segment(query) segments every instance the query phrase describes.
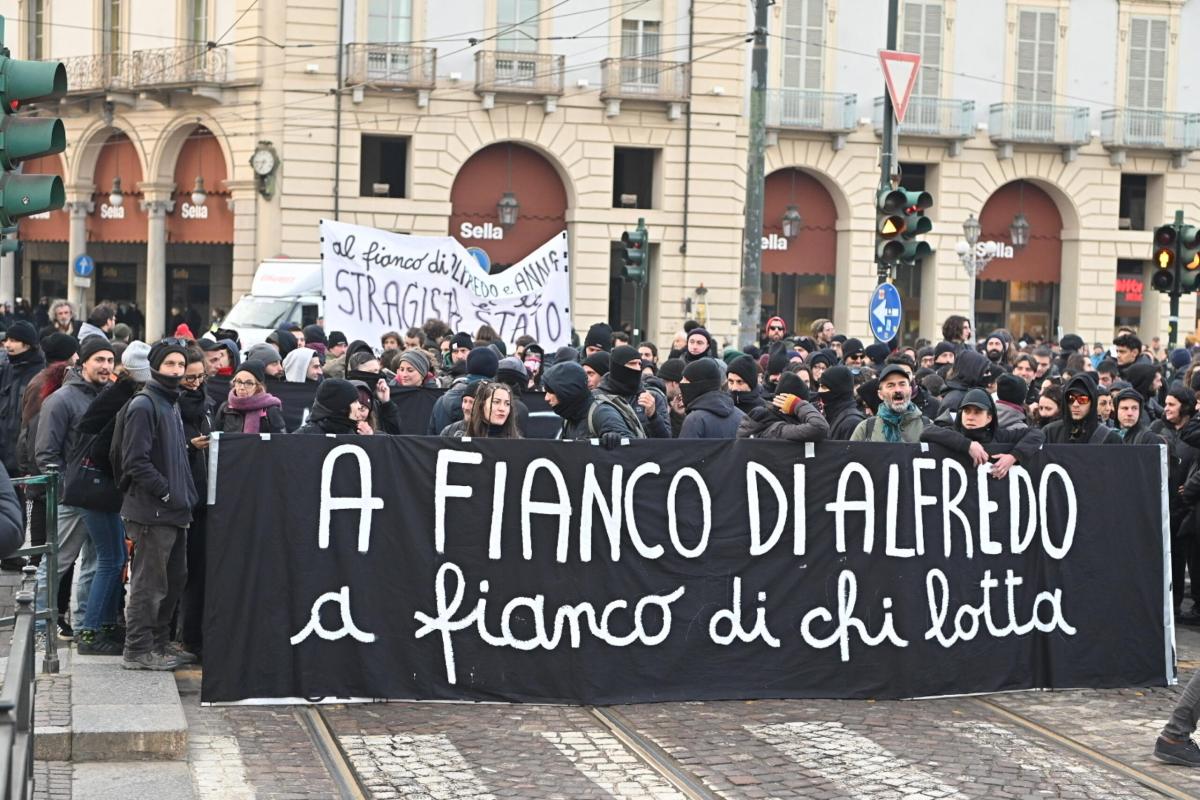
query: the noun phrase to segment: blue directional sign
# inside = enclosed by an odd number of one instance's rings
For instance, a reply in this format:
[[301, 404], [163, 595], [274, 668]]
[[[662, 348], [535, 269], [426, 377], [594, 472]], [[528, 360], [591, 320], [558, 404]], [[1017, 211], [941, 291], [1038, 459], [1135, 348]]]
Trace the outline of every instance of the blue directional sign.
[[95, 267], [95, 263], [93, 258], [86, 254], [81, 254], [75, 259], [73, 267], [76, 277], [87, 278], [93, 274]]
[[900, 330], [902, 319], [902, 306], [900, 293], [892, 283], [881, 283], [873, 290], [868, 311], [868, 318], [872, 333], [877, 341], [884, 342], [889, 342], [894, 339]]
[[467, 252], [473, 256], [486, 273], [490, 273], [491, 263], [490, 258], [486, 252], [482, 248], [476, 247], [468, 247]]

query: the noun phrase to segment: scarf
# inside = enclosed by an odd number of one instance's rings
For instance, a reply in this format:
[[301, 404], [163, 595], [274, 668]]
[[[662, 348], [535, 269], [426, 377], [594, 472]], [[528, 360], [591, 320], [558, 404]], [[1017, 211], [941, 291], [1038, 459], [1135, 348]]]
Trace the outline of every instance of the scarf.
[[902, 442], [901, 426], [908, 411], [913, 407], [911, 403], [902, 412], [896, 412], [888, 404], [882, 403], [879, 408], [877, 415], [883, 425], [885, 441], [892, 443], [898, 443]]
[[205, 417], [207, 395], [203, 389], [188, 389], [181, 393], [178, 403], [181, 415], [184, 423], [199, 429]]
[[357, 434], [357, 422], [349, 418], [346, 412], [338, 413], [318, 402], [314, 402], [309, 420], [324, 432], [332, 434]]
[[268, 408], [282, 406], [281, 401], [271, 394], [264, 392], [244, 398], [236, 397], [231, 388], [227, 402], [229, 408], [243, 414], [242, 433], [260, 433], [261, 419], [266, 416]]

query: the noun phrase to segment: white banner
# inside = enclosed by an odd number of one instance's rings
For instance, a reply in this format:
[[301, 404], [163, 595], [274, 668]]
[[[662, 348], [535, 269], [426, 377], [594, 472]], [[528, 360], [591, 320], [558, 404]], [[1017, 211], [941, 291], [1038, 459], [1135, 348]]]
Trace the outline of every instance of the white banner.
[[517, 338], [529, 334], [547, 351], [568, 344], [572, 334], [567, 241], [565, 230], [499, 275], [489, 275], [458, 241], [450, 237], [424, 237], [410, 236], [323, 219], [321, 223], [325, 330], [343, 332], [350, 340], [361, 339], [377, 347], [381, 333], [392, 330], [404, 333], [409, 327], [419, 327], [429, 318], [442, 319], [453, 330], [474, 334], [482, 324], [490, 325], [509, 346], [510, 353]]

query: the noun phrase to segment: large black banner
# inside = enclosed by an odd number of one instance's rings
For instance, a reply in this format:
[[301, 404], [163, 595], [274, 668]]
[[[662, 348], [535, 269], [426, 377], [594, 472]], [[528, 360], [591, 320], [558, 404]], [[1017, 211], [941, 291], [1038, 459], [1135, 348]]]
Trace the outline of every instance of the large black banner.
[[892, 698], [1033, 688], [1163, 685], [1175, 677], [1164, 552], [1165, 456], [1155, 447], [1051, 446], [1000, 481], [947, 452], [910, 445], [824, 443], [815, 447], [768, 441], [638, 441], [610, 452], [591, 444], [484, 440], [459, 442], [420, 437], [260, 437], [233, 435], [215, 441], [209, 532], [203, 699], [210, 702], [287, 698], [450, 699], [609, 703], [728, 698]]

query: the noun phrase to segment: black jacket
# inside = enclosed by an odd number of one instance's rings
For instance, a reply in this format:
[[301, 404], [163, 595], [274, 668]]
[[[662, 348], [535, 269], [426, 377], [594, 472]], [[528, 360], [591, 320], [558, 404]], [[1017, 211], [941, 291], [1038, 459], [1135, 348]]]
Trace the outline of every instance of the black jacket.
[[[577, 365], [564, 364], [556, 365], [546, 372], [543, 383], [547, 390], [554, 393], [559, 401], [553, 410], [563, 419], [563, 426], [558, 439], [570, 441], [597, 438], [606, 433], [615, 433], [627, 438], [641, 438], [628, 425], [623, 415], [608, 403], [598, 403], [588, 389], [585, 374]], [[566, 369], [572, 365], [575, 369]]]
[[733, 439], [737, 437], [739, 425], [746, 415], [736, 408], [728, 392], [713, 389], [697, 398], [688, 406], [686, 416], [679, 435], [679, 439]]
[[[656, 389], [640, 383], [635, 391], [630, 394], [622, 391], [609, 373], [602, 380], [595, 391], [625, 400], [637, 416], [646, 438], [672, 438], [672, 433], [668, 405], [665, 395]], [[655, 398], [655, 413], [648, 418], [638, 399], [643, 391], [647, 391]]]
[[192, 476], [187, 451], [187, 440], [177, 403], [178, 392], [165, 388], [153, 378], [126, 408], [122, 434], [122, 474], [129, 483], [120, 514], [126, 520], [141, 524], [186, 527], [192, 522], [192, 509], [199, 498]]
[[32, 378], [45, 367], [45, 358], [40, 348], [32, 348], [23, 353], [9, 358], [7, 362], [0, 366], [0, 462], [10, 474], [18, 474], [17, 444], [21, 425], [21, 408], [23, 393]]
[[208, 449], [200, 450], [192, 445], [191, 440], [198, 437], [211, 435], [213, 429], [212, 422], [213, 401], [202, 388], [195, 390], [183, 390], [178, 403], [187, 443], [189, 464], [201, 506], [205, 503], [207, 492], [208, 464]]
[[928, 425], [921, 434], [920, 441], [925, 442], [936, 443], [964, 455], [969, 454], [971, 443], [978, 442], [983, 445], [996, 444], [1012, 444], [1010, 452], [1021, 464], [1037, 453], [1044, 443], [1045, 438], [1041, 429], [1028, 427], [1022, 428], [1000, 428], [998, 424], [997, 411], [994, 403], [984, 390], [980, 389], [975, 397], [986, 397], [990, 406], [991, 422], [987, 427], [968, 431], [963, 425], [962, 414], [957, 415], [953, 427], [936, 425]]
[[7, 558], [22, 547], [25, 535], [23, 507], [18, 499], [7, 471], [0, 464], [0, 558]]
[[823, 413], [829, 424], [828, 440], [849, 441], [855, 429], [866, 418], [864, 413], [859, 409], [853, 397], [837, 398], [825, 392], [822, 396], [824, 402]]
[[829, 424], [819, 410], [809, 402], [803, 400], [796, 408], [792, 414], [786, 414], [772, 406], [764, 404], [750, 411], [739, 425], [736, 438], [781, 439], [794, 442], [812, 442], [823, 441], [828, 436]]
[[[1122, 439], [1118, 433], [1101, 425], [1098, 418], [1096, 401], [1098, 393], [1090, 378], [1079, 375], [1069, 381], [1064, 390], [1064, 405], [1062, 418], [1048, 424], [1042, 429], [1047, 444], [1122, 444]], [[1091, 399], [1088, 415], [1081, 421], [1072, 420], [1066, 398], [1072, 393], [1086, 393]]]

